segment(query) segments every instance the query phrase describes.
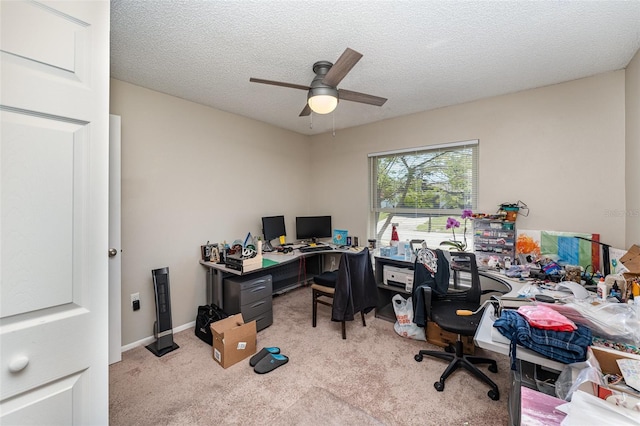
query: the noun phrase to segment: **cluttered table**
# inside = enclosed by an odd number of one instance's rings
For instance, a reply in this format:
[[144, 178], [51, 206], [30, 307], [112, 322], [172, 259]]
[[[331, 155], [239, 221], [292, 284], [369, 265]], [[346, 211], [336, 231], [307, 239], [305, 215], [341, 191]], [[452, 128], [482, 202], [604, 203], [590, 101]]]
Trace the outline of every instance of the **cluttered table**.
[[[620, 376], [629, 381], [637, 373], [640, 386], [640, 357], [637, 343], [639, 334], [637, 306], [612, 299], [603, 299], [593, 292], [587, 292], [581, 284], [571, 282], [543, 283], [529, 279], [510, 278], [497, 272], [484, 272], [480, 274], [509, 286], [511, 290], [501, 296], [502, 309], [515, 309], [519, 306], [548, 305], [576, 323], [587, 326], [593, 334], [593, 340], [587, 352], [587, 362], [565, 363], [552, 359], [518, 344], [514, 362], [518, 371], [512, 371], [512, 386], [509, 406], [511, 425], [536, 424], [536, 415], [542, 415], [547, 424], [560, 424], [565, 415], [571, 418], [570, 424], [619, 424], [640, 425], [640, 392], [624, 384], [618, 385], [610, 380]], [[478, 347], [498, 353], [511, 356], [511, 342], [493, 325], [498, 320], [496, 310], [486, 308], [474, 339]], [[557, 372], [571, 372], [563, 380], [570, 379], [573, 398], [567, 403], [561, 399], [569, 389], [566, 384], [554, 381], [550, 391], [541, 389], [539, 380], [529, 381], [524, 377], [537, 375], [541, 368]], [[598, 373], [584, 374], [586, 368], [597, 369]], [[595, 423], [584, 423], [585, 419], [600, 419]], [[522, 371], [532, 367], [535, 374]], [[541, 403], [545, 398], [549, 401], [547, 405]], [[581, 418], [582, 423], [572, 423]]]

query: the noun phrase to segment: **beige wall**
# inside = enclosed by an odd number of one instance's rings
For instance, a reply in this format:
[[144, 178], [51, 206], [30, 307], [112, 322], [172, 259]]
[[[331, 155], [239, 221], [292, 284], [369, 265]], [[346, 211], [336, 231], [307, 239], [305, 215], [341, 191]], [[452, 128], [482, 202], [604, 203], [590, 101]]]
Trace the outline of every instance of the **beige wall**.
[[[348, 229], [350, 234], [367, 239], [368, 195], [367, 153], [474, 139], [480, 139], [479, 211], [494, 212], [501, 203], [523, 200], [531, 209], [529, 217], [518, 217], [519, 228], [600, 233], [602, 240], [616, 247], [625, 247], [625, 216], [609, 213], [625, 210], [625, 169], [621, 154], [625, 149], [625, 71], [618, 71], [566, 83], [407, 116], [310, 138], [112, 79], [111, 113], [122, 116], [123, 269], [122, 286], [123, 346], [152, 335], [154, 301], [150, 270], [161, 266], [170, 266], [174, 328], [194, 320], [197, 305], [205, 303], [205, 271], [197, 262], [201, 243], [242, 238], [248, 230], [259, 234], [261, 215], [286, 214], [289, 235], [295, 237], [294, 216], [305, 214], [332, 214], [334, 227]], [[143, 310], [132, 313], [129, 298], [134, 291], [141, 294]], [[307, 170], [324, 170], [323, 179], [313, 179]]]
[[[256, 235], [261, 234], [260, 218], [264, 215], [286, 214], [287, 228], [295, 236], [294, 216], [306, 214], [310, 194], [305, 183], [310, 161], [307, 137], [242, 117], [206, 107], [116, 80], [111, 80], [111, 113], [122, 116], [122, 344], [127, 345], [152, 335], [155, 306], [151, 270], [166, 266], [170, 267], [172, 314], [174, 328], [194, 321], [197, 306], [205, 303], [205, 268], [198, 264], [200, 244], [243, 239], [249, 231]], [[138, 292], [141, 297], [141, 309], [135, 312], [131, 310], [130, 294]]]
[[321, 182], [314, 182], [315, 205], [331, 205], [336, 224], [356, 235], [365, 235], [367, 231], [363, 218], [368, 217], [367, 153], [467, 140], [479, 139], [480, 161], [479, 211], [493, 214], [501, 203], [522, 200], [530, 207], [529, 217], [518, 216], [519, 229], [538, 229], [601, 234], [602, 241], [620, 248], [625, 246], [625, 216], [611, 213], [625, 210], [625, 181], [623, 153], [625, 148], [624, 109], [625, 72], [618, 71], [570, 82], [425, 112], [356, 128], [336, 132], [336, 136], [320, 135], [312, 138], [312, 155], [315, 167], [321, 169], [333, 168], [337, 172]]
[[640, 244], [640, 49], [626, 68], [626, 92], [625, 96], [626, 106], [626, 150], [625, 154], [626, 164], [626, 242], [625, 249], [634, 244]]

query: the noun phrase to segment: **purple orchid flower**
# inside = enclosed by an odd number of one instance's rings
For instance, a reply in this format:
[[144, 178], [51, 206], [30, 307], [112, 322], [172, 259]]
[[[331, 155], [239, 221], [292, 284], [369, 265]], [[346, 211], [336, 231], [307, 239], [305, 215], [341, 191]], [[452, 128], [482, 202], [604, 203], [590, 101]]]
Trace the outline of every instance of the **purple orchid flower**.
[[473, 217], [473, 212], [469, 209], [464, 209], [461, 216], [461, 219], [464, 219], [463, 241], [458, 241], [455, 234], [455, 228], [459, 228], [461, 224], [458, 220], [452, 217], [448, 217], [446, 224], [446, 229], [451, 229], [452, 231], [453, 240], [446, 241], [441, 243], [441, 245], [447, 245], [455, 248], [460, 251], [466, 250], [467, 246], [466, 234], [467, 228], [467, 220]]
[[460, 227], [460, 222], [454, 218], [450, 217], [447, 219], [446, 228], [447, 229], [456, 228]]

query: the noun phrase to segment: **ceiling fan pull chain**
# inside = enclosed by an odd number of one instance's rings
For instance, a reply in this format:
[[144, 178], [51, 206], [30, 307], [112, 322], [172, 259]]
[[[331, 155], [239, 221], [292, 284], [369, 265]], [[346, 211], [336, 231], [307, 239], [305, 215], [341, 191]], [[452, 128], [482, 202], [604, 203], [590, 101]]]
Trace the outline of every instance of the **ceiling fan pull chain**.
[[313, 114], [309, 114], [310, 120], [310, 129], [313, 129]]
[[332, 127], [332, 136], [335, 137], [335, 110], [332, 114], [332, 122], [333, 120]]

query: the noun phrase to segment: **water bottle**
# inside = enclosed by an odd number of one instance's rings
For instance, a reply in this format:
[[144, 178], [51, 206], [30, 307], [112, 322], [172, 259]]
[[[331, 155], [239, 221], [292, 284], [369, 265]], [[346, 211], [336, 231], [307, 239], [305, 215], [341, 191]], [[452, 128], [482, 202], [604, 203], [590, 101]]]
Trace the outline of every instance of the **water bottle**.
[[412, 259], [412, 253], [411, 246], [409, 240], [407, 240], [404, 244], [404, 260], [407, 261], [411, 261]]

